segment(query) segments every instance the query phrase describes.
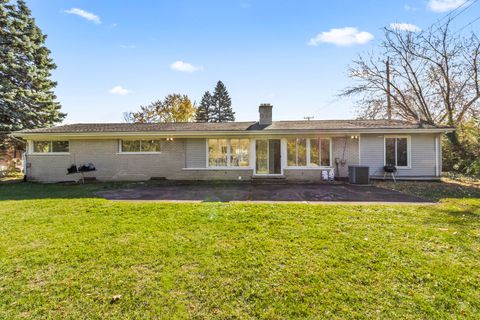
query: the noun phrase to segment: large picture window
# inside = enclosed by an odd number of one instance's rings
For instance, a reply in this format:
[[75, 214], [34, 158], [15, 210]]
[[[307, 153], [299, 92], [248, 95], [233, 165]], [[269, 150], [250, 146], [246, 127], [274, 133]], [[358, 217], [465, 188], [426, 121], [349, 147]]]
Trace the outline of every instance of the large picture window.
[[287, 140], [287, 163], [289, 167], [322, 167], [331, 166], [330, 147], [330, 139], [320, 138], [313, 138], [309, 139], [303, 138], [292, 138]]
[[409, 142], [407, 137], [385, 137], [385, 165], [390, 165], [398, 167], [409, 167], [409, 162], [408, 158], [409, 158], [408, 152], [409, 146]]
[[250, 143], [249, 139], [208, 139], [208, 167], [249, 167], [249, 153]]
[[121, 143], [121, 150], [119, 150], [123, 153], [152, 153], [160, 152], [161, 150], [161, 140], [122, 140]]
[[34, 141], [33, 144], [33, 152], [36, 153], [68, 153], [69, 151], [69, 141]]

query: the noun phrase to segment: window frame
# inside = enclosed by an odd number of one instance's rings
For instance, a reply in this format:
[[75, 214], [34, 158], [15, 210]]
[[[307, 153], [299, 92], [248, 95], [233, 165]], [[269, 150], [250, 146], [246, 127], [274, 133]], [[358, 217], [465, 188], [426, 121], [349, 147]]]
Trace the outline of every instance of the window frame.
[[[69, 155], [70, 153], [70, 140], [31, 140], [29, 143], [29, 150], [28, 154], [37, 155]], [[47, 152], [36, 152], [35, 149], [35, 145], [34, 147], [35, 142], [49, 142], [51, 151]], [[68, 144], [68, 149], [69, 151], [58, 152], [54, 152], [53, 149], [53, 142], [67, 142]]]
[[[320, 169], [318, 170], [332, 168], [333, 164], [332, 154], [333, 150], [332, 143], [332, 137], [323, 137], [319, 136], [317, 137], [310, 137], [306, 138], [300, 137], [293, 137], [285, 138], [285, 148], [286, 146], [285, 156], [287, 157], [285, 162], [286, 164], [286, 169]], [[294, 166], [288, 166], [288, 140], [293, 139], [297, 140], [298, 139], [306, 139], [306, 166], [301, 166], [296, 165]], [[311, 139], [317, 139], [320, 144], [320, 140], [329, 140], [329, 165], [327, 166], [316, 165], [312, 165], [311, 160]], [[298, 164], [298, 159], [297, 162]]]
[[[118, 142], [118, 150], [117, 154], [131, 154], [129, 155], [140, 154], [144, 155], [148, 154], [157, 155], [162, 153], [162, 149], [163, 149], [162, 143], [165, 139], [119, 139]], [[123, 151], [123, 141], [140, 141], [140, 150], [141, 150], [141, 141], [154, 141], [156, 140], [160, 142], [160, 151], [132, 151], [132, 152], [127, 151]]]
[[394, 139], [402, 138], [406, 138], [407, 142], [407, 166], [398, 166], [397, 163], [398, 158], [397, 149], [397, 140], [395, 143], [395, 167], [399, 169], [411, 169], [411, 140], [411, 136], [409, 135], [384, 135], [383, 140], [383, 156], [384, 160], [383, 162], [385, 167], [387, 165], [386, 160], [386, 142], [388, 138], [396, 138]]
[[[218, 169], [239, 170], [252, 169], [252, 161], [251, 154], [252, 150], [251, 145], [253, 140], [249, 138], [235, 137], [231, 138], [219, 137], [205, 139], [206, 155], [206, 169]], [[227, 166], [211, 166], [210, 163], [209, 144], [209, 140], [227, 140]], [[231, 163], [232, 153], [231, 140], [248, 140], [248, 166], [232, 166]]]

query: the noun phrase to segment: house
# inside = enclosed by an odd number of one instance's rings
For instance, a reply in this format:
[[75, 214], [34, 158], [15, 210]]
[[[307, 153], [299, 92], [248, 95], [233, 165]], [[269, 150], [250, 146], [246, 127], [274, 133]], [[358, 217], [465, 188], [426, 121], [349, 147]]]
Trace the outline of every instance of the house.
[[66, 174], [67, 168], [74, 164], [93, 163], [98, 170], [89, 174], [99, 180], [139, 180], [160, 179], [185, 180], [245, 180], [277, 177], [289, 180], [303, 180], [320, 181], [323, 171], [334, 170], [336, 177], [347, 177], [349, 165], [365, 165], [370, 167], [371, 178], [383, 177], [383, 165], [394, 165], [398, 168], [397, 178], [412, 179], [436, 179], [440, 176], [442, 165], [441, 136], [452, 129], [395, 120], [321, 120], [299, 121], [272, 121], [272, 105], [262, 104], [259, 108], [259, 121], [218, 123], [158, 123], [140, 124], [118, 123], [75, 124], [46, 128], [17, 131], [14, 135], [26, 139], [28, 143], [25, 168], [27, 179], [50, 182], [76, 180], [75, 176]]
[[21, 167], [21, 161], [23, 154], [22, 150], [14, 149], [0, 150], [0, 172], [2, 172], [12, 167], [20, 169]]

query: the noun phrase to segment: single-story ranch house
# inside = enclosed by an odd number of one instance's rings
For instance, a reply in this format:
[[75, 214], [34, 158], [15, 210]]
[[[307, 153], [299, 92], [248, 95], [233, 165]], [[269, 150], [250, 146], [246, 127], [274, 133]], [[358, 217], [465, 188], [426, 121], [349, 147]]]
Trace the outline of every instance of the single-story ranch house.
[[369, 165], [371, 178], [384, 177], [384, 165], [394, 165], [397, 169], [397, 178], [412, 179], [434, 179], [440, 176], [442, 164], [441, 135], [452, 129], [395, 120], [321, 120], [299, 121], [272, 121], [272, 105], [263, 104], [259, 106], [260, 119], [256, 122], [196, 123], [152, 123], [144, 124], [116, 123], [76, 124], [18, 131], [14, 135], [27, 140], [27, 151], [25, 155], [25, 174], [29, 180], [52, 182], [78, 180], [74, 175], [67, 175], [67, 169], [74, 164], [78, 166], [92, 162], [97, 170], [87, 174], [99, 180], [142, 180], [155, 179], [190, 180], [244, 180], [279, 177], [289, 180], [305, 180], [318, 181], [328, 176], [324, 171], [333, 171], [336, 177], [348, 177], [348, 165]]

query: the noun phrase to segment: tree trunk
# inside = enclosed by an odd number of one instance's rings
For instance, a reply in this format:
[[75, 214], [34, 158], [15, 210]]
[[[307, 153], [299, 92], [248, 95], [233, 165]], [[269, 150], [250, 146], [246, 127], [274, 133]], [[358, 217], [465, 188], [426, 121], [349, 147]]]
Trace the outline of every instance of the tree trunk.
[[462, 144], [459, 140], [458, 135], [456, 130], [446, 134], [447, 138], [451, 144], [452, 146], [452, 151], [458, 155], [460, 156], [464, 153], [465, 149]]

